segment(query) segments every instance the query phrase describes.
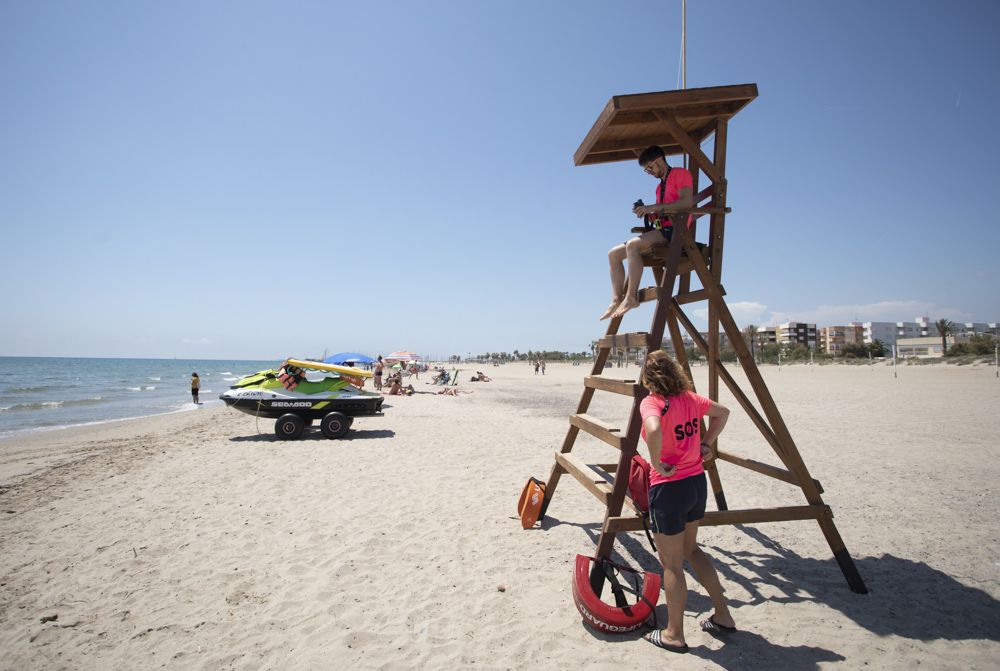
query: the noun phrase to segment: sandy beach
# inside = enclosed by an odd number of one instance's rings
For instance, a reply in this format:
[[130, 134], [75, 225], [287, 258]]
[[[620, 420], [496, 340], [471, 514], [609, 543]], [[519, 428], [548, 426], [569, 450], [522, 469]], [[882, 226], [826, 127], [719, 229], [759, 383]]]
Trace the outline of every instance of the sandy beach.
[[[874, 668], [993, 669], [1000, 658], [1000, 592], [999, 525], [1000, 381], [988, 366], [900, 366], [897, 380], [888, 366], [767, 366], [762, 371], [813, 477], [821, 481], [841, 533], [872, 593], [851, 593], [815, 522], [704, 528], [701, 543], [716, 561], [740, 631], [723, 642], [699, 631], [697, 624], [711, 604], [692, 578], [686, 618], [691, 655], [673, 656], [632, 635], [600, 635], [584, 626], [571, 600], [571, 565], [576, 554], [592, 551], [604, 512], [598, 502], [571, 478], [563, 478], [543, 526], [524, 532], [516, 518], [516, 499], [527, 476], [547, 477], [590, 367], [550, 364], [544, 377], [520, 364], [484, 369], [495, 381], [471, 384], [462, 370], [459, 397], [436, 396], [422, 375], [413, 397], [387, 398], [385, 417], [359, 418], [348, 438], [329, 442], [316, 431], [298, 442], [277, 441], [271, 422], [220, 408], [20, 436], [0, 444], [0, 669], [304, 669], [359, 668], [614, 669], [668, 664], [675, 669], [765, 669]], [[733, 508], [804, 504], [797, 488], [721, 462], [719, 472]], [[779, 464], [725, 388], [720, 400], [735, 409], [720, 444], [727, 451]], [[657, 563], [640, 532], [621, 537], [615, 549], [631, 564], [656, 571]], [[630, 400], [599, 392], [590, 413], [620, 426], [626, 421]], [[613, 461], [614, 450], [583, 436], [574, 451], [592, 461]], [[706, 392], [706, 368], [695, 369], [697, 390]], [[634, 368], [607, 370], [610, 377], [636, 377]]]

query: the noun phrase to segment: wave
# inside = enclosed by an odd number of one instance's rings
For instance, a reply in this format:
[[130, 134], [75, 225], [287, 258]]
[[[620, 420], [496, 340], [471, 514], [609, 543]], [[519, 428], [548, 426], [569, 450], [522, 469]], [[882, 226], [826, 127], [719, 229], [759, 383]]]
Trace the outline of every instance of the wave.
[[46, 391], [54, 389], [63, 388], [57, 385], [43, 385], [41, 386], [32, 386], [12, 387], [4, 390], [4, 394], [17, 393], [30, 393]]
[[10, 412], [53, 409], [66, 406], [87, 405], [99, 403], [103, 402], [103, 398], [99, 396], [86, 399], [72, 399], [61, 401], [51, 401], [45, 402], [23, 403], [0, 407], [0, 412]]
[[225, 381], [235, 381], [241, 378], [233, 377], [226, 377], [222, 379]]
[[230, 371], [226, 371], [224, 372], [220, 372], [217, 374], [222, 375], [230, 375], [234, 374]]
[[151, 381], [161, 381], [161, 377], [155, 377], [151, 376], [147, 378]]
[[155, 386], [136, 386], [134, 387], [127, 387], [126, 389], [129, 391], [136, 391], [134, 392], [143, 391], [149, 391], [157, 389]]

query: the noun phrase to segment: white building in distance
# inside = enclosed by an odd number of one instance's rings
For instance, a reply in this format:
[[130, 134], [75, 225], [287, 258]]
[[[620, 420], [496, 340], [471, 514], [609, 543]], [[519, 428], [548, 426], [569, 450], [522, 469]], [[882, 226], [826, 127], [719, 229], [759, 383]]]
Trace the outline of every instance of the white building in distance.
[[876, 340], [880, 341], [887, 346], [892, 346], [895, 342], [897, 338], [897, 323], [893, 322], [865, 322], [862, 324], [863, 334], [863, 340], [865, 344], [872, 344]]

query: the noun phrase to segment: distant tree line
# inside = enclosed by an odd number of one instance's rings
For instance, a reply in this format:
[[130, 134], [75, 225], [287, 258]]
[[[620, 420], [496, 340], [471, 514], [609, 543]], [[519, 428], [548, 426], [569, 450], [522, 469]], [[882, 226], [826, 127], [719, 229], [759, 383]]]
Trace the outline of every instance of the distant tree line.
[[987, 334], [978, 334], [970, 336], [968, 342], [956, 343], [949, 347], [945, 353], [946, 357], [960, 356], [965, 355], [977, 355], [981, 356], [994, 354], [997, 340], [994, 336]]
[[[820, 350], [812, 350], [807, 345], [797, 342], [785, 344], [768, 343], [763, 344], [756, 341], [755, 328], [744, 330], [743, 337], [755, 361], [760, 364], [771, 364], [813, 361], [818, 362], [842, 360], [875, 358], [889, 356], [889, 349], [879, 339], [869, 344], [861, 343], [846, 345], [839, 357]], [[729, 344], [720, 346], [719, 355], [722, 362], [735, 362], [737, 358], [735, 349]], [[684, 349], [690, 361], [702, 361], [706, 358], [699, 348], [691, 346]]]
[[542, 360], [551, 362], [566, 361], [577, 361], [591, 358], [591, 354], [585, 351], [575, 352], [545, 350], [521, 352], [515, 349], [512, 353], [502, 352], [486, 352], [464, 357], [454, 354], [449, 357], [449, 362], [456, 363], [464, 360], [481, 362], [492, 361], [503, 363], [518, 361], [538, 361]]

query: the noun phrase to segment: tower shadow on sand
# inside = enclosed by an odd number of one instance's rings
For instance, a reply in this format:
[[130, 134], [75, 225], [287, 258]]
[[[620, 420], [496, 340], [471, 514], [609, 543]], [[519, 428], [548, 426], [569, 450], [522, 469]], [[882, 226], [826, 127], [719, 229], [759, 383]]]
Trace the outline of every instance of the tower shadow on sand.
[[[837, 610], [863, 628], [880, 637], [893, 635], [920, 641], [949, 640], [981, 640], [1000, 641], [1000, 603], [984, 590], [966, 584], [926, 563], [890, 555], [857, 558], [857, 564], [872, 593], [859, 596], [844, 587], [835, 559], [804, 558], [755, 528], [737, 524], [736, 529], [757, 543], [759, 548], [735, 551], [715, 545], [702, 546], [712, 555], [722, 580], [741, 587], [750, 597], [730, 602], [736, 607], [770, 603], [819, 603]], [[726, 638], [727, 644], [717, 650], [692, 646], [692, 653], [726, 668], [817, 668], [820, 663], [846, 659], [835, 651], [809, 646], [786, 647], [770, 643], [758, 634], [742, 630]], [[641, 536], [621, 534], [615, 560], [627, 562], [643, 570], [661, 572], [658, 559]], [[711, 600], [697, 590], [689, 594], [687, 611], [710, 613]], [[600, 532], [600, 524], [578, 524], [595, 544]], [[594, 637], [611, 642], [633, 641], [637, 638], [606, 635], [588, 629]], [[661, 603], [656, 610], [660, 623], [666, 622], [666, 606]], [[542, 527], [564, 524], [548, 516]], [[689, 584], [694, 584], [694, 574], [689, 575]]]

